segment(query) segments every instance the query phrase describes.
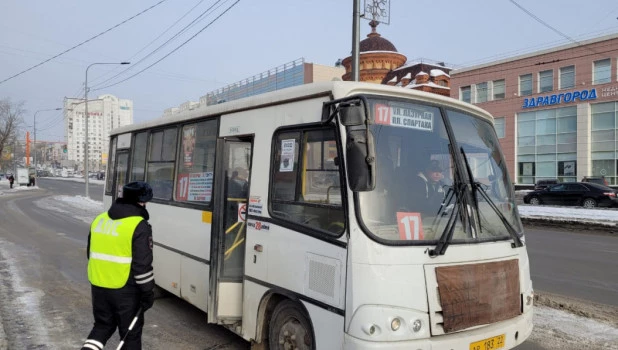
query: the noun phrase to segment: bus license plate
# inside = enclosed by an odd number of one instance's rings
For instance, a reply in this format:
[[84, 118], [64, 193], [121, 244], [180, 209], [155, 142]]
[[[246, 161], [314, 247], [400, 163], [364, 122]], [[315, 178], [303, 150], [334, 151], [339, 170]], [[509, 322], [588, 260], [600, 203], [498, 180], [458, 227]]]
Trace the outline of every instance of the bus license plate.
[[469, 349], [472, 350], [490, 350], [503, 348], [505, 345], [505, 334], [497, 336], [472, 343], [471, 342]]

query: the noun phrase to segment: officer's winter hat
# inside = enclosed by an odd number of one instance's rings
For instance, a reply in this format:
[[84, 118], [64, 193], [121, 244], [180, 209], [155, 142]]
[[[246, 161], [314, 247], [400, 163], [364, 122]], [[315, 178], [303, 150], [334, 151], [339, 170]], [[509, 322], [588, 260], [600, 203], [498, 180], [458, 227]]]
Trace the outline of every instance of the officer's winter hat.
[[153, 198], [153, 194], [151, 186], [148, 183], [140, 181], [137, 181], [126, 184], [123, 187], [122, 197], [125, 202], [129, 202], [144, 203], [149, 201]]

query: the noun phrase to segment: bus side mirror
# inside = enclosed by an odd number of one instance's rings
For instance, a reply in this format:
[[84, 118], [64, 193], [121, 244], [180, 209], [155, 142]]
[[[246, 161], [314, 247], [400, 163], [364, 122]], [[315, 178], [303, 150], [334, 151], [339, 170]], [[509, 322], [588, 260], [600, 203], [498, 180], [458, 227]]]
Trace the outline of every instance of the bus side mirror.
[[346, 151], [347, 168], [348, 178], [348, 183], [351, 189], [356, 192], [365, 191], [372, 191], [375, 187], [375, 173], [376, 169], [375, 148], [374, 139], [371, 131], [364, 129], [348, 130], [347, 136]]
[[339, 111], [340, 119], [341, 123], [345, 126], [353, 126], [364, 125], [366, 121], [366, 116], [365, 109], [362, 103], [356, 103], [353, 102], [349, 103], [341, 103], [339, 106]]

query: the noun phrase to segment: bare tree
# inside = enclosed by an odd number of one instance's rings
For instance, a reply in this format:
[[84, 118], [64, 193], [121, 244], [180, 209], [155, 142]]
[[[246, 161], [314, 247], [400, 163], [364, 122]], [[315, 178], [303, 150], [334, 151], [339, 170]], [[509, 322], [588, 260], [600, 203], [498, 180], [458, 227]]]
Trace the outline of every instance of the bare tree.
[[4, 150], [8, 144], [15, 142], [19, 125], [24, 121], [22, 117], [25, 112], [23, 108], [24, 102], [14, 103], [8, 98], [4, 99], [0, 99], [0, 160], [2, 162]]

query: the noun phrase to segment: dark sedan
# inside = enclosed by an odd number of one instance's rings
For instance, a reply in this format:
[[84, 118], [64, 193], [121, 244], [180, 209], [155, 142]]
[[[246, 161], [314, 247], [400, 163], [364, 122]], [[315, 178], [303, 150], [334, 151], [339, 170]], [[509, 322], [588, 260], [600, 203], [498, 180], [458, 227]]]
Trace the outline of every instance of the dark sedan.
[[525, 195], [524, 199], [524, 203], [528, 204], [537, 205], [545, 204], [550, 205], [577, 206], [582, 206], [586, 208], [603, 207], [609, 207], [618, 206], [618, 191], [606, 186], [590, 183], [572, 182], [574, 183], [564, 183], [553, 185], [541, 190], [535, 190]]

